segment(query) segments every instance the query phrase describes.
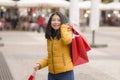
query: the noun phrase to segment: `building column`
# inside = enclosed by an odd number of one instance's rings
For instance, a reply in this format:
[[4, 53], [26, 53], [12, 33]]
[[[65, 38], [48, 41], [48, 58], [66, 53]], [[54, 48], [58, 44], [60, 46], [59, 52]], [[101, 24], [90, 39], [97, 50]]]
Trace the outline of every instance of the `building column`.
[[92, 31], [93, 30], [98, 30], [99, 26], [100, 18], [100, 11], [99, 6], [98, 6], [101, 1], [102, 0], [91, 0], [91, 8], [90, 21], [90, 25], [89, 25]]
[[79, 0], [70, 0], [70, 7], [69, 12], [70, 10], [69, 15], [70, 19], [70, 23], [75, 24], [77, 29], [79, 29], [80, 25], [80, 13], [79, 4]]

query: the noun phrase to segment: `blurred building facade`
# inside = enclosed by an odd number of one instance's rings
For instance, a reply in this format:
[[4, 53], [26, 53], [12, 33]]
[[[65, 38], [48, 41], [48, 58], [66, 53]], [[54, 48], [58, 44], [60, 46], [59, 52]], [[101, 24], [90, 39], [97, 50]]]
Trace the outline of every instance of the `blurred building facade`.
[[[31, 7], [23, 8], [19, 8], [15, 6], [14, 7], [6, 6], [1, 6], [0, 4], [0, 22], [5, 22], [5, 20], [4, 19], [6, 19], [6, 21], [11, 21], [9, 20], [15, 16], [17, 16], [19, 24], [18, 22], [18, 26], [20, 23], [21, 22], [23, 22], [20, 20], [29, 20], [31, 22], [35, 22], [37, 21], [37, 17], [41, 15], [41, 16], [45, 18], [49, 16], [52, 12], [56, 11], [60, 11], [61, 12], [65, 15], [67, 20], [69, 21], [69, 8], [61, 7], [51, 7], [47, 5], [43, 5], [40, 7]], [[120, 9], [101, 9], [101, 15], [100, 22], [100, 26], [107, 26], [105, 25], [112, 26], [120, 26]], [[90, 11], [90, 7], [86, 8], [80, 8], [80, 26], [89, 26]], [[119, 4], [120, 2], [120, 0], [101, 0], [101, 3], [106, 5], [115, 2], [113, 1], [118, 1]], [[92, 0], [78, 0], [80, 1], [84, 1], [84, 2], [90, 1]], [[65, 0], [69, 2], [71, 0]], [[86, 5], [89, 6], [90, 2], [89, 3], [89, 4]], [[18, 1], [20, 0], [16, 0], [14, 1]], [[22, 18], [24, 17], [25, 19]], [[8, 26], [7, 23], [6, 25]], [[5, 18], [3, 19], [1, 18]]]

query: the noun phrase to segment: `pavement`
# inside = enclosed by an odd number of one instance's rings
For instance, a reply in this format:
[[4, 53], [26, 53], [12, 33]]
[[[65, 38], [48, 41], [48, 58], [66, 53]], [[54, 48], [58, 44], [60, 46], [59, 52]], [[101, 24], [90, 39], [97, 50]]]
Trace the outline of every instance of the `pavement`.
[[[0, 43], [2, 43], [5, 45], [0, 47], [0, 51], [4, 56], [14, 80], [27, 80], [30, 74], [32, 73], [33, 65], [37, 62], [43, 58], [47, 55], [46, 43], [46, 39], [44, 37], [44, 33], [38, 33], [35, 31], [0, 31], [0, 37], [2, 38], [0, 41]], [[75, 67], [74, 72], [75, 76], [75, 80], [119, 80], [120, 78], [120, 27], [110, 27], [104, 26], [106, 27], [100, 27], [95, 33], [95, 45], [107, 45], [107, 47], [104, 47], [92, 48], [92, 50], [88, 52], [89, 62], [90, 63], [85, 64]], [[48, 74], [47, 66], [46, 68], [39, 70], [36, 75], [36, 80], [47, 80], [47, 72]], [[92, 39], [92, 30], [91, 32], [90, 28], [85, 28], [83, 33], [82, 31], [82, 33], [85, 37], [89, 44], [90, 43], [91, 45]]]

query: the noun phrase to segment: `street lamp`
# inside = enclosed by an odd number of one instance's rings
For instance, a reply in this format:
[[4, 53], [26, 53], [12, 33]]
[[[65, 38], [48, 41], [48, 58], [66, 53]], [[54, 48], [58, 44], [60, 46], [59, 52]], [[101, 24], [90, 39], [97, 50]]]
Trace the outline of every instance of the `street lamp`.
[[100, 14], [100, 10], [98, 6], [97, 6], [100, 2], [100, 0], [92, 0], [91, 5], [92, 3], [91, 10], [90, 21], [90, 25], [92, 32], [92, 42], [91, 47], [97, 48], [98, 47], [106, 47], [108, 46], [103, 44], [101, 45], [96, 45], [95, 42], [95, 31], [97, 31], [99, 27]]
[[[0, 47], [3, 46], [5, 45], [2, 43], [0, 43]], [[1, 40], [2, 40], [1, 36], [0, 39]]]

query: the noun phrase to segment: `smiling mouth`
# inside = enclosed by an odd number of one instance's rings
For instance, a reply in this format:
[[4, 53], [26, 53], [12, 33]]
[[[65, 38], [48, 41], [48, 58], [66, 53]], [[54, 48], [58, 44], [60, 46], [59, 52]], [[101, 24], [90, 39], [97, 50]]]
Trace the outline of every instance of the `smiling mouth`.
[[54, 27], [59, 27], [59, 25], [54, 25]]

